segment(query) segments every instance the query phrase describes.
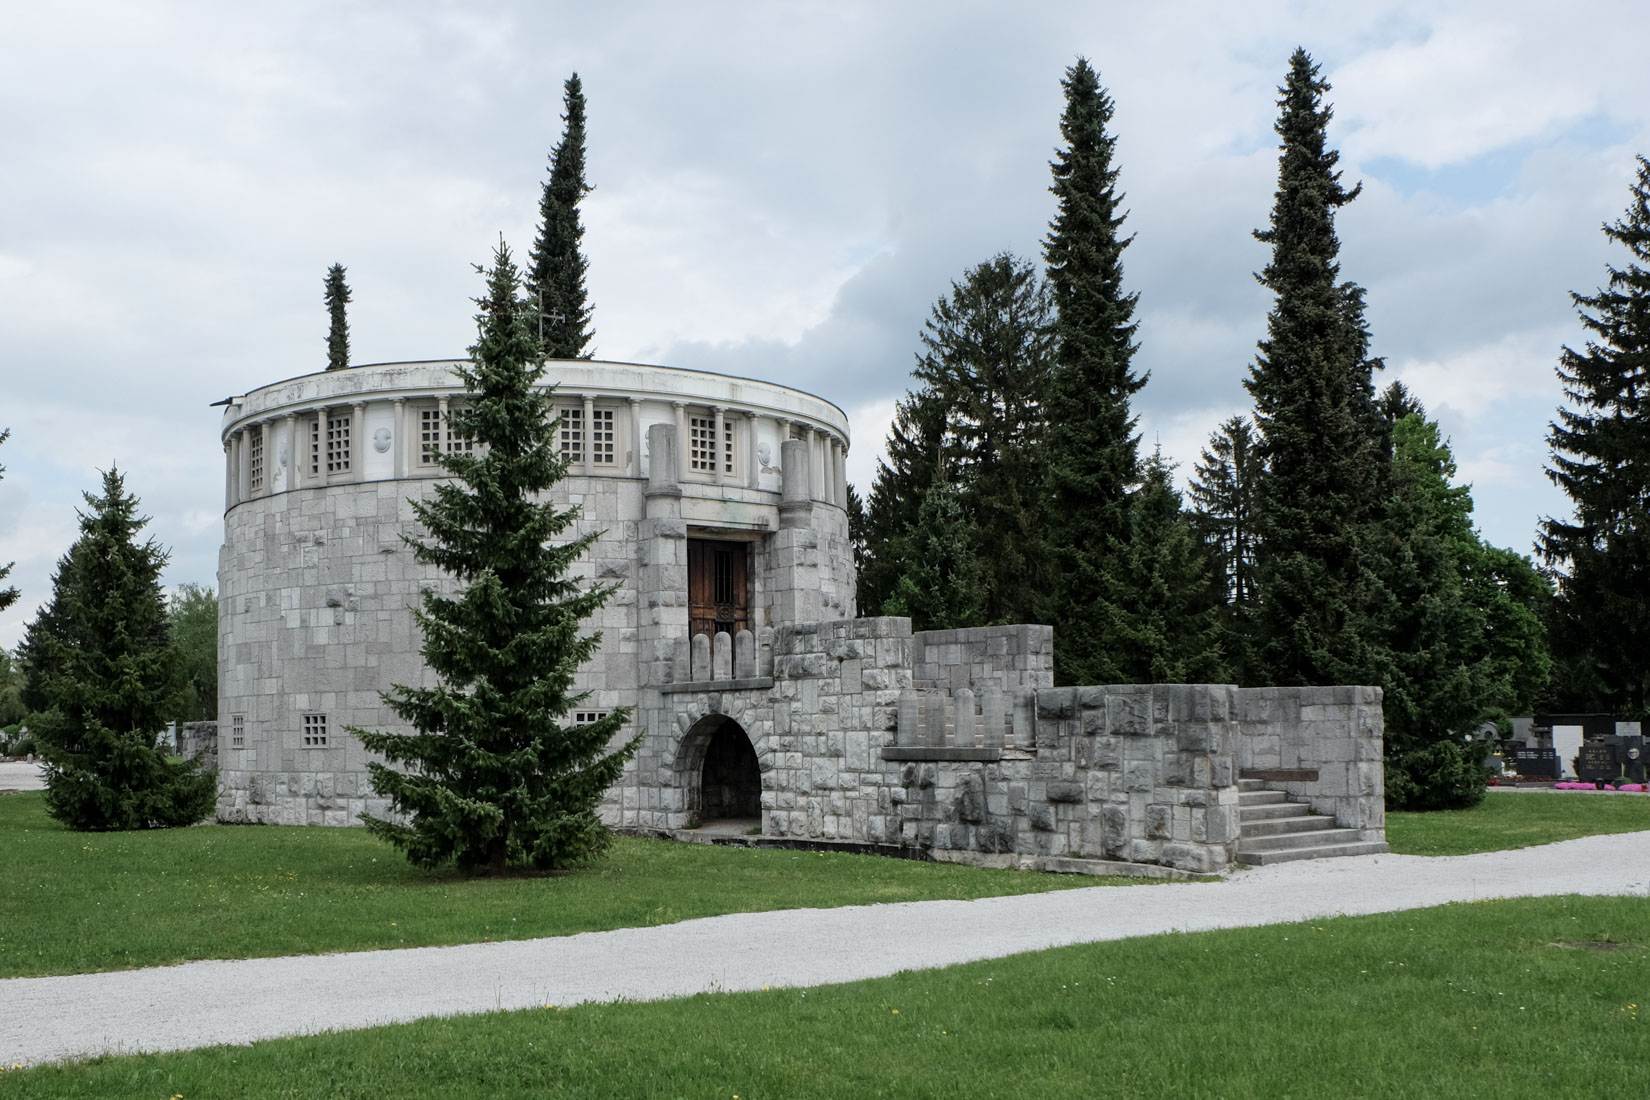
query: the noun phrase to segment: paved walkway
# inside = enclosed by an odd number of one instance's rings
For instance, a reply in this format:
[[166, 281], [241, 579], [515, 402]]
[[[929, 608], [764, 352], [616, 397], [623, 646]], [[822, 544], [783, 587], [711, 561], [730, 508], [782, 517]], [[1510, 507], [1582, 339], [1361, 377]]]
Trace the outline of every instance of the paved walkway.
[[1650, 832], [1579, 839], [1520, 851], [1445, 858], [1383, 855], [1283, 864], [1239, 872], [1224, 882], [1082, 889], [1015, 897], [731, 915], [669, 925], [527, 941], [288, 958], [205, 962], [124, 972], [0, 981], [0, 1061], [29, 1064], [101, 1053], [169, 1050], [361, 1027], [433, 1016], [616, 999], [649, 1000], [703, 992], [836, 983], [1065, 945], [1138, 936], [1392, 911], [1488, 898], [1576, 893], [1650, 896]]
[[43, 766], [38, 763], [29, 763], [21, 761], [0, 761], [0, 791], [9, 790], [42, 790], [45, 786]]

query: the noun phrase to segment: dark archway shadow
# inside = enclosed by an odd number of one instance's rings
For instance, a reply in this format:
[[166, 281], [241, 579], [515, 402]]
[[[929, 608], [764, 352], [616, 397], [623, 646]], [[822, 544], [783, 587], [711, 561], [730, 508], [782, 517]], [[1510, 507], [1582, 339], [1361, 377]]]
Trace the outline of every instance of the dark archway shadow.
[[688, 785], [688, 807], [702, 827], [745, 833], [761, 826], [761, 776], [757, 755], [747, 734], [737, 721], [722, 715], [708, 715], [695, 724], [684, 741], [683, 749], [684, 777]]

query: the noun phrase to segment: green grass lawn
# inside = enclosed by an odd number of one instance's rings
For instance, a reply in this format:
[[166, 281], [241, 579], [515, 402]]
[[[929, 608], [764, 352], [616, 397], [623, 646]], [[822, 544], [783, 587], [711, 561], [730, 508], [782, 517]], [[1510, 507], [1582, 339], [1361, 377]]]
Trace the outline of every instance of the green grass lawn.
[[46, 816], [42, 793], [0, 796], [0, 977], [75, 973], [176, 963], [192, 959], [256, 957], [517, 939], [661, 924], [723, 913], [937, 899], [965, 899], [1134, 881], [1002, 871], [859, 855], [734, 848], [617, 838], [608, 858], [573, 873], [546, 878], [482, 879], [413, 870], [399, 852], [355, 829], [226, 826], [116, 833], [70, 833]]
[[[415, 871], [394, 851], [358, 830], [269, 827], [214, 827], [129, 833], [70, 833], [46, 817], [39, 792], [0, 796], [0, 976], [62, 974], [176, 963], [191, 959], [253, 957], [513, 939], [659, 924], [720, 913], [1023, 893], [1124, 881], [989, 870], [865, 856], [711, 847], [619, 838], [609, 858], [565, 876], [497, 881]], [[1592, 833], [1650, 829], [1650, 799], [1635, 796], [1492, 795], [1470, 812], [1389, 815], [1389, 837], [1395, 852], [1446, 854], [1516, 847]]]
[[1588, 794], [1580, 792], [1489, 792], [1479, 806], [1464, 811], [1392, 812], [1386, 818], [1387, 839], [1392, 851], [1417, 855], [1455, 855], [1512, 849], [1595, 835], [1650, 830], [1650, 797], [1640, 794]]
[[1538, 899], [1460, 904], [1423, 911], [1088, 945], [838, 986], [439, 1019], [392, 1027], [159, 1056], [129, 1056], [0, 1074], [0, 1093], [22, 1097], [489, 1097], [705, 1098], [994, 1097], [1536, 1098], [1645, 1096], [1650, 1087], [1650, 906], [1643, 897]]

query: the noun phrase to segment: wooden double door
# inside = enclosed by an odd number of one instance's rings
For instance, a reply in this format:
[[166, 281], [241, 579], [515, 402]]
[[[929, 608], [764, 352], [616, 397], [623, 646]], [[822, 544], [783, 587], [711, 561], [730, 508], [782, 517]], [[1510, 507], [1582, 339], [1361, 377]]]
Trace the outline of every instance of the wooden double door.
[[688, 543], [689, 635], [725, 633], [733, 634], [750, 627], [749, 603], [750, 545], [744, 542], [689, 538]]

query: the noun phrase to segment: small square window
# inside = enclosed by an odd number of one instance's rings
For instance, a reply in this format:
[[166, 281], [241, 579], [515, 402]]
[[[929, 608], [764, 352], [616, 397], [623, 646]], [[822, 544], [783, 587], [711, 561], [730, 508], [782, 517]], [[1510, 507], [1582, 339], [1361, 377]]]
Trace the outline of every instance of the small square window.
[[587, 725], [592, 724], [608, 716], [610, 712], [606, 710], [580, 710], [573, 713], [574, 725]]
[[560, 408], [558, 412], [559, 425], [557, 431], [557, 437], [560, 453], [563, 459], [570, 463], [580, 463], [583, 459], [584, 428], [582, 408], [569, 406]]
[[328, 743], [328, 736], [327, 715], [313, 713], [302, 715], [301, 725], [302, 741], [302, 747], [326, 747]]
[[231, 720], [230, 748], [243, 748], [245, 743], [245, 714], [233, 714]]

